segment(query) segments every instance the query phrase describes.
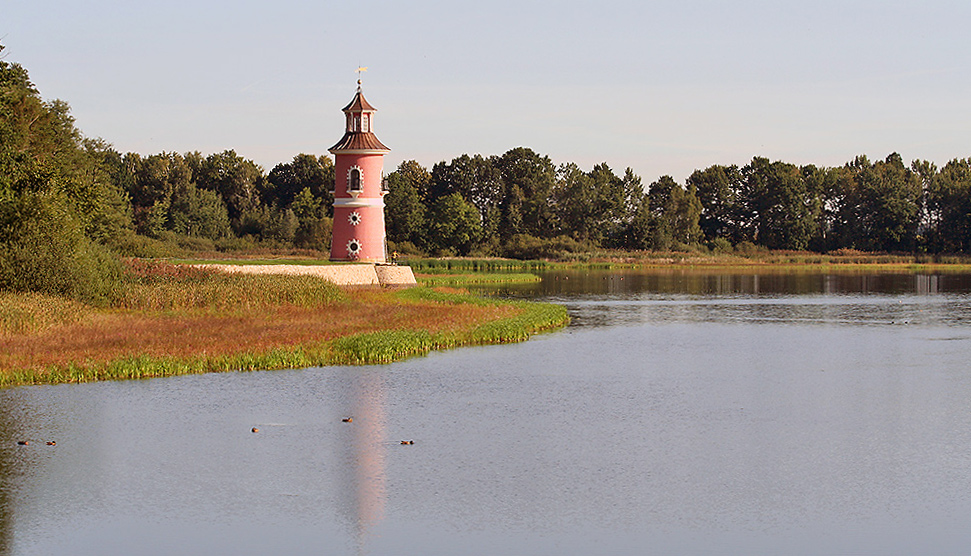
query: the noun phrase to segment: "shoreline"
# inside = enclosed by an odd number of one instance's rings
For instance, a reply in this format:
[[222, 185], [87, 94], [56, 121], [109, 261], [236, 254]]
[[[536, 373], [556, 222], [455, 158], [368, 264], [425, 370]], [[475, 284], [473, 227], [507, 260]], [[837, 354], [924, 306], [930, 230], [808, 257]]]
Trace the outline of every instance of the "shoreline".
[[[175, 314], [170, 310], [160, 311], [88, 310], [81, 323], [53, 324], [44, 330], [19, 334], [0, 334], [0, 341], [8, 352], [15, 347], [28, 351], [46, 348], [50, 353], [90, 333], [92, 346], [82, 346], [77, 357], [65, 362], [0, 369], [0, 388], [160, 377], [218, 372], [293, 369], [342, 365], [384, 364], [436, 351], [466, 346], [521, 342], [536, 334], [565, 326], [570, 321], [564, 307], [558, 305], [488, 299], [466, 293], [453, 293], [421, 287], [408, 289], [364, 288], [341, 288], [343, 299], [314, 308], [286, 306], [258, 306], [227, 311], [197, 310]], [[152, 344], [114, 353], [109, 350], [117, 343], [147, 337], [154, 331], [168, 339], [195, 341], [195, 346]], [[266, 339], [277, 330], [278, 337]]]

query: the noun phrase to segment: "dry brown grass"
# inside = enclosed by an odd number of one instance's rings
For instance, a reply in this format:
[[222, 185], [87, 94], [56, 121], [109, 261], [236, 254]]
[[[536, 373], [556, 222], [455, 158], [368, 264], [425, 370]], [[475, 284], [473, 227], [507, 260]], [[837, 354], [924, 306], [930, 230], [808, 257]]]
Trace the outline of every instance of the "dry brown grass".
[[263, 352], [274, 348], [317, 344], [353, 334], [392, 329], [423, 329], [433, 333], [456, 331], [472, 327], [477, 324], [514, 315], [520, 310], [511, 306], [465, 304], [455, 305], [424, 301], [403, 302], [386, 290], [348, 290], [344, 301], [314, 308], [286, 305], [256, 307], [223, 315], [211, 311], [191, 310], [171, 312], [117, 310], [98, 313], [81, 321], [49, 326], [41, 330], [0, 335], [0, 372], [15, 370], [36, 370], [77, 365], [95, 365], [132, 356], [142, 356], [186, 358], [202, 356], [208, 357]]

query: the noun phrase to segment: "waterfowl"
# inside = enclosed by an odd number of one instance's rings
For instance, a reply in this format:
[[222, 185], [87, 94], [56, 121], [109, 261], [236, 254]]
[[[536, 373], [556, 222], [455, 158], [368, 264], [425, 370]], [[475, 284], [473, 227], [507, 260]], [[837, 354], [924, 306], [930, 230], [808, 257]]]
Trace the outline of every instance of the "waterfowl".
[[354, 420], [353, 419], [352, 417], [347, 417], [342, 419], [342, 422], [349, 423], [350, 423]]
[[251, 430], [252, 433], [257, 433], [259, 432], [259, 428], [255, 427], [254, 426]]
[[403, 445], [413, 445], [415, 441], [411, 440], [402, 440], [400, 443]]
[[19, 445], [20, 445], [24, 446], [29, 445], [29, 441], [27, 440], [21, 440], [16, 443]]
[[46, 445], [50, 446], [54, 446], [56, 445], [56, 441], [51, 440], [46, 442]]

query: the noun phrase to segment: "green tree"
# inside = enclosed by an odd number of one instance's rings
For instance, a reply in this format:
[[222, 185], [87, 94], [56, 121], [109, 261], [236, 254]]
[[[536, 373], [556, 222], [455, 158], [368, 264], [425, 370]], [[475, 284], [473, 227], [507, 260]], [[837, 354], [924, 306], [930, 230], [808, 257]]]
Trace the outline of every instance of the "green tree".
[[426, 247], [432, 252], [443, 253], [454, 252], [461, 255], [467, 255], [481, 238], [482, 230], [478, 212], [474, 206], [469, 203], [458, 193], [452, 193], [435, 201], [429, 211], [429, 221]]
[[766, 158], [757, 157], [740, 171], [743, 177], [741, 204], [747, 235], [746, 239], [773, 249], [803, 250], [807, 248], [819, 229], [819, 220], [822, 208], [822, 200], [819, 192], [811, 189], [801, 169], [791, 164], [780, 162], [770, 162]]
[[120, 263], [99, 241], [108, 240], [125, 229], [124, 196], [119, 196], [94, 156], [82, 146], [83, 138], [75, 126], [67, 104], [61, 101], [44, 102], [23, 67], [0, 59], [0, 289], [43, 292], [54, 295], [66, 295], [88, 302], [103, 304], [109, 301], [120, 274]]
[[206, 238], [215, 240], [226, 237], [230, 234], [230, 229], [228, 215], [225, 205], [219, 195], [212, 191], [200, 189], [193, 183], [180, 183], [173, 191], [171, 196], [166, 205], [168, 210], [164, 222], [164, 227], [179, 234]]
[[388, 193], [384, 196], [386, 229], [388, 239], [396, 243], [407, 242], [417, 245], [425, 243], [426, 206], [422, 203], [420, 192], [426, 189], [431, 179], [430, 173], [416, 161], [410, 160], [401, 163], [396, 171], [387, 176]]
[[294, 244], [298, 247], [323, 251], [329, 249], [330, 245], [332, 229], [332, 219], [326, 215], [327, 211], [325, 207], [326, 201], [315, 195], [311, 187], [305, 187], [294, 198], [290, 206], [289, 213], [295, 216], [298, 224], [291, 235]]
[[603, 231], [601, 227], [601, 216], [597, 211], [597, 194], [590, 176], [573, 163], [565, 163], [558, 168], [556, 184], [552, 192], [552, 203], [560, 233], [568, 234], [575, 239], [582, 241], [592, 239], [599, 241], [603, 235]]
[[320, 199], [326, 215], [333, 215], [333, 190], [335, 176], [333, 163], [329, 156], [316, 156], [308, 154], [297, 154], [290, 163], [281, 163], [274, 167], [267, 176], [261, 194], [262, 200], [267, 206], [276, 205], [284, 208], [289, 207], [297, 194], [306, 189], [316, 198]]
[[0, 170], [8, 179], [0, 193], [0, 290], [35, 291], [53, 295], [69, 296], [85, 302], [103, 305], [109, 302], [120, 278], [121, 266], [118, 260], [104, 247], [88, 238], [84, 233], [82, 222], [69, 198], [59, 190], [57, 171], [28, 159], [20, 161], [15, 169], [0, 162]]
[[736, 165], [727, 166], [714, 165], [702, 170], [696, 170], [686, 179], [686, 185], [694, 186], [702, 206], [702, 212], [699, 220], [699, 224], [706, 240], [711, 241], [719, 237], [735, 242], [741, 240], [736, 216], [738, 212], [737, 199], [741, 186], [741, 173]]
[[[941, 168], [939, 172], [934, 173], [930, 181], [927, 193], [927, 212], [929, 216], [927, 224], [927, 244], [936, 252], [971, 252], [971, 159], [954, 159]], [[917, 166], [925, 176], [930, 174], [928, 166]]]
[[483, 240], [487, 242], [498, 242], [498, 232], [500, 225], [500, 206], [503, 199], [504, 186], [498, 170], [493, 163], [494, 158], [485, 158], [478, 154], [471, 156], [464, 154], [447, 163], [442, 162], [434, 165], [426, 187], [419, 189], [427, 206], [443, 196], [453, 193], [458, 193], [478, 210], [483, 228]]
[[893, 153], [884, 160], [872, 163], [864, 156], [860, 156], [845, 167], [844, 179], [839, 182], [842, 189], [836, 223], [837, 232], [842, 246], [871, 251], [895, 251], [910, 250], [916, 247], [916, 238], [921, 214], [922, 190], [920, 177], [904, 165], [899, 154]]
[[219, 193], [227, 207], [231, 221], [237, 222], [244, 211], [255, 208], [260, 204], [259, 192], [263, 189], [263, 171], [257, 164], [236, 154], [235, 150], [226, 150], [221, 153], [208, 155], [201, 163], [198, 173], [195, 177], [197, 185], [201, 188]]
[[689, 245], [697, 243], [702, 237], [699, 222], [702, 206], [692, 185], [687, 190], [680, 186], [673, 189], [665, 211], [665, 219], [667, 220], [672, 239], [680, 244]]
[[663, 176], [649, 187], [647, 198], [647, 209], [641, 207], [641, 213], [638, 217], [641, 228], [638, 233], [642, 238], [645, 234], [650, 237], [649, 244], [653, 249], [669, 249], [673, 247], [681, 248], [698, 242], [702, 237], [699, 222], [702, 206], [692, 185], [687, 190], [668, 176]]
[[167, 225], [172, 198], [177, 189], [184, 192], [193, 184], [193, 172], [183, 156], [177, 153], [161, 153], [142, 158], [139, 154], [128, 154], [123, 162], [129, 167], [132, 178], [126, 182], [130, 188], [127, 192], [130, 196], [134, 212], [135, 225], [140, 234], [157, 235], [161, 229], [169, 229]]
[[493, 164], [498, 170], [503, 184], [504, 196], [502, 215], [503, 225], [502, 232], [505, 238], [514, 233], [525, 233], [538, 237], [545, 238], [554, 236], [556, 231], [555, 216], [552, 208], [551, 195], [555, 182], [555, 168], [548, 157], [542, 156], [527, 148], [518, 147], [508, 151], [501, 156], [493, 158]]

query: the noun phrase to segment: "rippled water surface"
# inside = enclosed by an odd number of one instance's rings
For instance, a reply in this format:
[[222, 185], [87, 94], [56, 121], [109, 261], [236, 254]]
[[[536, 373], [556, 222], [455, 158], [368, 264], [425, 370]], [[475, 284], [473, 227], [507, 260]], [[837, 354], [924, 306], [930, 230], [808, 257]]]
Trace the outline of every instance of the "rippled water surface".
[[391, 365], [191, 376], [154, 380], [0, 390], [0, 555], [78, 554], [426, 554], [965, 554], [971, 538], [971, 297], [968, 276], [936, 276], [636, 274], [637, 273], [549, 273], [541, 286], [500, 292], [566, 303], [574, 320], [569, 328], [515, 345], [460, 349]]

